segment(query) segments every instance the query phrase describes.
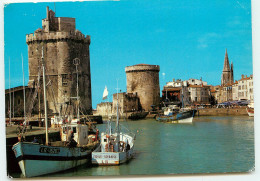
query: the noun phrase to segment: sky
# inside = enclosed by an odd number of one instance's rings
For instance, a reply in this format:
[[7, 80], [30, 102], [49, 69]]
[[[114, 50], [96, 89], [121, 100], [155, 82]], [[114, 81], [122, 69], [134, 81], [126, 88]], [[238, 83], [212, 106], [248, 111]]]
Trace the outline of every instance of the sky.
[[26, 41], [26, 34], [32, 33], [37, 29], [42, 27], [41, 20], [46, 17], [46, 6], [56, 10], [56, 17], [71, 17], [76, 18], [76, 28], [83, 33], [91, 36], [90, 52], [92, 93], [92, 105], [94, 109], [102, 100], [103, 89], [107, 86], [111, 102], [112, 93], [116, 93], [117, 81], [119, 89], [126, 92], [126, 80], [125, 67], [141, 63], [159, 65], [160, 69], [159, 75], [161, 91], [163, 86], [174, 78], [185, 80], [192, 78], [201, 79], [211, 85], [219, 85], [221, 81], [221, 75], [224, 63], [225, 49], [227, 49], [229, 59], [234, 65], [234, 79], [239, 80], [242, 74], [249, 75], [253, 73], [252, 50], [251, 5], [250, 0], [217, 0], [213, 1], [197, 0], [162, 0], [138, 0], [134, 1], [105, 1], [83, 2], [65, 2], [47, 3], [12, 3], [5, 6], [4, 11], [4, 34], [5, 88], [9, 89], [9, 58], [10, 60], [10, 71], [11, 87], [23, 85], [22, 66], [22, 55], [24, 60], [25, 76], [25, 84], [28, 84], [28, 51]]

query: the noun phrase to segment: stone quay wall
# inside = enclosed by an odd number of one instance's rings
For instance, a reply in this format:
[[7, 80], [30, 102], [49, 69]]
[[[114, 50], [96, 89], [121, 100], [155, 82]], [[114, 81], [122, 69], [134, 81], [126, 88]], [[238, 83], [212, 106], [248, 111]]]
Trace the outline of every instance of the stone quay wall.
[[221, 116], [225, 115], [240, 116], [246, 116], [248, 115], [246, 109], [246, 108], [241, 107], [243, 108], [212, 108], [198, 109], [197, 113], [196, 114], [196, 115], [201, 116]]

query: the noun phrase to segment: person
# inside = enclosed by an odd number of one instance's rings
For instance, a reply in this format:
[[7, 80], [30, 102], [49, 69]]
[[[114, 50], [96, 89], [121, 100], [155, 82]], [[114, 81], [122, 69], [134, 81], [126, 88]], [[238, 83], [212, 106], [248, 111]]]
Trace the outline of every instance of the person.
[[71, 141], [74, 137], [73, 131], [71, 131], [73, 130], [69, 131], [68, 136], [68, 141]]
[[67, 146], [70, 147], [76, 147], [77, 146], [77, 142], [72, 138], [74, 138], [74, 134], [72, 130], [71, 130], [68, 135], [68, 142]]
[[38, 140], [35, 136], [33, 142], [34, 143], [38, 143]]

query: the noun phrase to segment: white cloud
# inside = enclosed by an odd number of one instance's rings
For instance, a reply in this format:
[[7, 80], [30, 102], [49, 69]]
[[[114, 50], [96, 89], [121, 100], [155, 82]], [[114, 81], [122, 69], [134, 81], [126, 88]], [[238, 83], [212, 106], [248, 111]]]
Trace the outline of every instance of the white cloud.
[[212, 32], [213, 33], [207, 33], [199, 38], [198, 41], [198, 46], [196, 47], [200, 48], [204, 49], [202, 48], [207, 48], [209, 45], [209, 43], [216, 42], [217, 39], [220, 38], [220, 37], [221, 36], [216, 33]]

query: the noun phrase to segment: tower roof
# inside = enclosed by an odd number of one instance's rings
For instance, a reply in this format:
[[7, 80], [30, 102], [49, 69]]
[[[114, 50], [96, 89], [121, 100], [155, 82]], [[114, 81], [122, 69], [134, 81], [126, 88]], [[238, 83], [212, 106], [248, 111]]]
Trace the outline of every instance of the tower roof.
[[230, 66], [227, 52], [227, 48], [226, 51], [225, 55], [224, 64], [223, 71], [230, 71]]

